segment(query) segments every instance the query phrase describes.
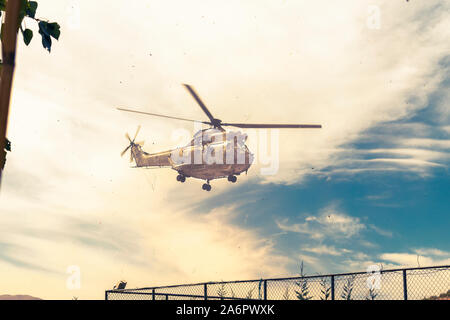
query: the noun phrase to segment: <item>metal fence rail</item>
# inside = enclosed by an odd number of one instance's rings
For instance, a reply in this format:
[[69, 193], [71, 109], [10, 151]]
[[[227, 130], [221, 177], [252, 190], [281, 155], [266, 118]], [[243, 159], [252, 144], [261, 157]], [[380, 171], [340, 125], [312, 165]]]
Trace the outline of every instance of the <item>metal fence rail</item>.
[[450, 266], [440, 266], [398, 269], [365, 272], [347, 273], [284, 278], [201, 283], [192, 284], [105, 291], [105, 300], [235, 300], [239, 299], [252, 300], [400, 300], [427, 299], [450, 300]]

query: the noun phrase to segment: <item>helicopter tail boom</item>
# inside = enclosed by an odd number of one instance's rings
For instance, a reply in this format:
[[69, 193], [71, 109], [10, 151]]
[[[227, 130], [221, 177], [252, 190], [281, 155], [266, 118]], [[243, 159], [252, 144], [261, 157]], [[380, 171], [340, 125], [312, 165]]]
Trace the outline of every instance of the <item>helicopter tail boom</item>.
[[152, 154], [150, 154], [142, 150], [141, 145], [137, 144], [132, 146], [131, 151], [132, 156], [136, 164], [136, 167], [162, 167], [171, 166], [170, 160], [171, 150], [166, 151]]

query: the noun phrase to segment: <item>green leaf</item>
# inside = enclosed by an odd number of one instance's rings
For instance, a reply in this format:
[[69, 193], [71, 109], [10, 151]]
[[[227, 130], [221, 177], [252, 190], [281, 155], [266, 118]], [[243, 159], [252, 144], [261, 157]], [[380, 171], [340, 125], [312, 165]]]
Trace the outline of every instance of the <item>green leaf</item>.
[[57, 40], [59, 39], [60, 33], [60, 27], [58, 23], [54, 22], [52, 23], [48, 23], [47, 25], [47, 29], [50, 35]]
[[59, 24], [55, 22], [51, 23], [43, 21], [40, 21], [39, 23], [39, 27], [40, 31], [41, 31], [48, 36], [50, 36], [58, 40], [60, 35], [60, 28]]
[[29, 17], [34, 18], [35, 18], [36, 10], [37, 10], [38, 4], [36, 1], [29, 1], [28, 4], [28, 6], [26, 10], [26, 13]]
[[52, 42], [47, 26], [48, 26], [48, 23], [43, 21], [40, 21], [38, 25], [39, 25], [39, 33], [41, 34], [42, 40], [42, 44], [44, 48], [51, 52], [51, 48]]
[[21, 0], [21, 5], [19, 14], [18, 27], [18, 29], [20, 25], [21, 25], [24, 18], [26, 14], [26, 11], [28, 7], [28, 1], [26, 0]]
[[33, 31], [29, 29], [25, 29], [22, 33], [23, 34], [23, 38], [26, 45], [28, 46], [31, 41], [33, 37]]
[[0, 9], [1, 11], [5, 11], [6, 7], [6, 0], [0, 0]]
[[0, 29], [0, 39], [2, 43], [3, 41], [4, 33], [4, 29], [5, 23], [3, 22]]
[[41, 20], [38, 24], [39, 28], [39, 31], [45, 34], [46, 35], [50, 36], [50, 34], [48, 30], [48, 22], [42, 21]]

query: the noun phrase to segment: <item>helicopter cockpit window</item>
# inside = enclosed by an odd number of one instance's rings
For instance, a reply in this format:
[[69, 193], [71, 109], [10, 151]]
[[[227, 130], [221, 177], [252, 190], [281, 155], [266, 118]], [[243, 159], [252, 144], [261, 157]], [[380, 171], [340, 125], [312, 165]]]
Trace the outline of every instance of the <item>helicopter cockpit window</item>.
[[207, 129], [198, 132], [194, 135], [193, 139], [191, 142], [192, 145], [204, 145], [216, 142], [220, 142], [222, 139], [222, 135], [223, 135], [221, 131], [214, 129]]
[[204, 131], [203, 134], [203, 144], [208, 144], [212, 142], [212, 135], [210, 131]]
[[192, 142], [191, 140], [191, 145], [198, 146], [198, 145], [202, 145], [202, 139], [203, 131], [200, 131], [196, 133], [193, 137]]

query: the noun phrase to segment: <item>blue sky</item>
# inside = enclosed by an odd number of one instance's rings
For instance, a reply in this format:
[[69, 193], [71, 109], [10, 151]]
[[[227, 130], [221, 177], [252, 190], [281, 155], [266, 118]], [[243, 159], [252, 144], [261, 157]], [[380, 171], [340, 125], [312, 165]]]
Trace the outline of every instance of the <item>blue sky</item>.
[[[302, 261], [302, 255], [307, 255], [305, 264], [310, 272], [343, 272], [349, 269], [345, 262], [358, 252], [366, 254], [365, 259], [372, 259], [380, 263], [389, 264], [393, 262], [379, 256], [386, 252], [405, 252], [419, 255], [418, 260], [420, 266], [420, 248], [436, 248], [447, 253], [450, 249], [449, 235], [450, 217], [450, 178], [448, 166], [450, 162], [448, 140], [450, 136], [449, 127], [449, 113], [442, 114], [442, 107], [448, 108], [449, 77], [446, 77], [429, 97], [427, 103], [417, 110], [398, 120], [380, 123], [362, 132], [361, 137], [342, 146], [343, 151], [336, 159], [344, 163], [340, 165], [331, 165], [317, 170], [311, 163], [311, 172], [299, 183], [283, 185], [271, 183], [261, 184], [259, 179], [251, 179], [223, 194], [217, 195], [195, 206], [196, 210], [207, 212], [216, 206], [234, 202], [238, 213], [233, 221], [237, 225], [256, 230], [262, 237], [266, 237], [275, 243], [276, 250]], [[361, 230], [348, 237], [337, 234], [330, 234], [324, 238], [314, 239], [311, 234], [283, 230], [277, 223], [281, 221], [291, 225], [305, 222], [306, 217], [319, 216], [324, 212], [342, 214], [350, 217], [362, 225]], [[407, 152], [415, 149], [402, 149], [397, 153], [392, 153], [411, 139], [422, 139], [428, 141], [428, 145], [420, 151], [442, 153], [436, 162], [417, 166], [394, 162], [398, 159], [411, 159]], [[307, 266], [311, 253], [308, 248], [325, 246], [332, 250], [331, 254], [316, 252], [312, 265]], [[388, 166], [373, 161], [381, 158], [395, 161]], [[450, 65], [446, 56], [439, 65], [447, 71]], [[298, 263], [291, 263], [290, 270], [294, 273], [298, 268]], [[416, 98], [412, 96], [404, 99], [412, 101]]]
[[[432, 247], [445, 251], [449, 250], [448, 236], [449, 216], [444, 213], [449, 211], [449, 202], [444, 200], [448, 197], [449, 176], [445, 170], [436, 170], [436, 176], [425, 178], [412, 177], [401, 173], [377, 174], [366, 173], [358, 174], [350, 179], [338, 179], [331, 181], [314, 176], [307, 178], [306, 185], [282, 186], [270, 184], [258, 187], [250, 186], [246, 183], [225, 195], [220, 195], [201, 205], [200, 209], [208, 210], [208, 207], [233, 200], [237, 202], [239, 214], [233, 222], [247, 228], [255, 228], [263, 236], [273, 239], [276, 249], [293, 257], [297, 256], [300, 262], [303, 253], [310, 255], [307, 251], [302, 251], [302, 247], [323, 245], [359, 251], [375, 257], [384, 252], [413, 252], [412, 248]], [[307, 235], [290, 232], [282, 233], [276, 222], [285, 219], [291, 223], [302, 223], [309, 215], [316, 215], [331, 205], [334, 212], [341, 212], [358, 219], [366, 227], [353, 237], [343, 239], [338, 236], [330, 235], [329, 239], [314, 240]], [[306, 263], [309, 272], [339, 271], [343, 272], [349, 268], [343, 264], [320, 266], [310, 266]], [[294, 273], [298, 265], [293, 265], [291, 269]]]

